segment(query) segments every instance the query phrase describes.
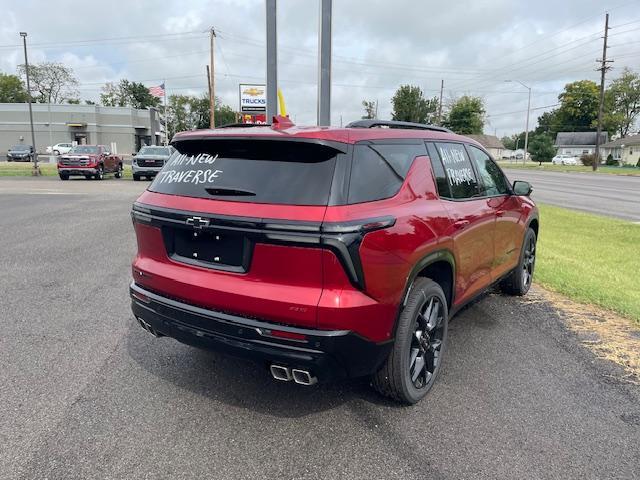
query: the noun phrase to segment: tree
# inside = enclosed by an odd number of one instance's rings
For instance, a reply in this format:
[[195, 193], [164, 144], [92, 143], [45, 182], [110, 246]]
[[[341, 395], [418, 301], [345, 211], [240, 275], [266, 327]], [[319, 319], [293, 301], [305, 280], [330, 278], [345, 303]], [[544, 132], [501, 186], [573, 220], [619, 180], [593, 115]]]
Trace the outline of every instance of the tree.
[[595, 125], [598, 116], [599, 102], [599, 88], [597, 84], [590, 80], [581, 80], [566, 84], [563, 92], [558, 97], [560, 104], [553, 118], [553, 125], [557, 131], [590, 131], [595, 130]]
[[28, 97], [26, 89], [19, 76], [0, 73], [0, 103], [23, 103], [27, 101]]
[[551, 110], [544, 113], [538, 117], [538, 125], [535, 129], [535, 134], [546, 133], [554, 139], [558, 131], [558, 127], [557, 110]]
[[365, 111], [365, 115], [364, 115], [360, 118], [365, 119], [375, 119], [376, 117], [377, 106], [377, 102], [373, 101], [362, 100], [362, 105]]
[[622, 137], [626, 137], [632, 129], [640, 113], [640, 75], [627, 68], [625, 68], [620, 76], [613, 81], [605, 93], [605, 105], [606, 109], [603, 121], [605, 128], [610, 134], [617, 133]]
[[424, 98], [422, 90], [418, 86], [405, 85], [401, 85], [395, 93], [391, 101], [393, 106], [392, 120], [422, 123], [434, 123], [437, 119], [437, 112], [439, 103], [437, 98], [428, 99]]
[[[189, 130], [210, 128], [210, 113], [209, 98], [206, 94], [200, 97], [185, 95], [171, 95], [168, 100], [169, 130], [169, 137], [172, 137], [176, 132]], [[215, 117], [217, 126], [236, 122], [236, 113], [230, 106], [222, 104], [220, 99], [216, 96], [215, 103]]]
[[528, 149], [529, 153], [531, 154], [532, 160], [542, 163], [551, 161], [556, 152], [552, 138], [546, 134], [543, 133], [539, 134], [534, 134], [530, 139]]
[[451, 102], [448, 111], [447, 117], [443, 123], [447, 127], [459, 134], [482, 134], [483, 131], [485, 110], [482, 98], [465, 95]]
[[[29, 64], [29, 70], [30, 84], [34, 101], [41, 103], [61, 103], [71, 98], [76, 98], [78, 93], [75, 87], [78, 85], [78, 81], [75, 77], [71, 68], [60, 63], [46, 62], [38, 64]], [[26, 72], [25, 65], [18, 65], [18, 72], [24, 80], [26, 77]]]
[[138, 109], [145, 109], [151, 107], [158, 107], [161, 103], [160, 98], [151, 95], [148, 88], [141, 83], [135, 82], [131, 82], [126, 79], [121, 79], [118, 84], [108, 83], [103, 86], [103, 91], [100, 96], [102, 104], [106, 106], [116, 106], [123, 107], [127, 106]]

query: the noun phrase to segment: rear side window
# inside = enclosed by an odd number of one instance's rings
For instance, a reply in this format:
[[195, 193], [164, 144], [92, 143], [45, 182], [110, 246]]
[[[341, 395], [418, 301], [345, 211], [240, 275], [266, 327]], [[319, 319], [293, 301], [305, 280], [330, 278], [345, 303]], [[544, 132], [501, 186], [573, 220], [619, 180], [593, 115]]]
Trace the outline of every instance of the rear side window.
[[437, 153], [435, 145], [428, 143], [427, 146], [432, 168], [436, 182], [437, 189], [440, 197], [445, 198], [451, 198], [451, 192], [448, 180], [443, 166], [438, 153]]
[[284, 141], [214, 139], [210, 140], [190, 140], [177, 143], [176, 149], [148, 189], [153, 192], [184, 196], [245, 202], [297, 205], [324, 205], [328, 203], [338, 151], [330, 146], [312, 143]]
[[445, 170], [447, 180], [451, 193], [451, 198], [458, 199], [464, 199], [479, 196], [478, 183], [470, 160], [463, 145], [456, 143], [436, 143], [436, 148], [439, 154]]
[[348, 204], [365, 202], [389, 198], [396, 194], [400, 188], [416, 156], [426, 155], [426, 150], [423, 143], [417, 144], [356, 144], [354, 148], [348, 198]]

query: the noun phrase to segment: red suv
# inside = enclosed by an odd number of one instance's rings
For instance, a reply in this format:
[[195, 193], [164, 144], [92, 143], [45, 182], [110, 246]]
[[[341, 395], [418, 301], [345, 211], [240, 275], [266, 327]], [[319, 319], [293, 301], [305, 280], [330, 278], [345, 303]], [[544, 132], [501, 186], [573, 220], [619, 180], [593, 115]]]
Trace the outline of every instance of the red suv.
[[439, 127], [398, 122], [359, 121], [342, 128], [300, 128], [278, 116], [271, 126], [242, 126], [177, 134], [171, 142], [176, 150], [155, 180], [133, 205], [132, 215], [139, 249], [132, 265], [134, 280], [130, 287], [133, 313], [144, 329], [157, 336], [169, 336], [185, 343], [252, 358], [268, 366], [274, 379], [307, 385], [332, 379], [373, 375], [373, 385], [384, 394], [405, 403], [415, 403], [427, 393], [437, 377], [446, 348], [448, 320], [465, 304], [496, 283], [508, 294], [524, 295], [529, 289], [534, 271], [538, 216], [527, 182], [510, 182], [479, 143]]

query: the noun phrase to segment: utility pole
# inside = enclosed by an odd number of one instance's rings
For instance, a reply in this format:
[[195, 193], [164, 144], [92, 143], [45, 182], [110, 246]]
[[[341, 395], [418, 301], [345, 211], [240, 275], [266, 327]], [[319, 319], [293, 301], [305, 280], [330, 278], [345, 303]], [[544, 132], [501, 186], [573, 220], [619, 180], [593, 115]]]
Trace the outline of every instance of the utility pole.
[[35, 139], [34, 125], [33, 121], [32, 104], [32, 99], [30, 87], [30, 80], [28, 59], [26, 42], [27, 32], [20, 32], [20, 35], [23, 39], [26, 77], [28, 98], [28, 104], [30, 121], [30, 125], [32, 141], [32, 146], [34, 150], [33, 162], [34, 162], [33, 168], [32, 175], [36, 176], [40, 176], [40, 170], [38, 164], [37, 151]]
[[528, 151], [528, 141], [529, 123], [530, 113], [531, 97], [531, 93], [532, 89], [519, 80], [505, 80], [506, 83], [514, 82], [514, 81], [518, 83], [528, 90], [528, 100], [527, 113], [525, 125], [525, 138], [523, 160], [523, 164], [526, 164], [527, 155]]
[[600, 91], [599, 106], [597, 122], [597, 132], [595, 148], [595, 158], [592, 167], [593, 171], [597, 170], [600, 159], [600, 138], [602, 130], [602, 121], [604, 105], [605, 81], [605, 77], [606, 73], [611, 67], [606, 64], [613, 62], [613, 60], [607, 60], [607, 49], [609, 16], [608, 12], [605, 17], [605, 22], [604, 37], [602, 58], [597, 60], [601, 65], [599, 69], [598, 69], [601, 73]]
[[164, 146], [168, 146], [168, 133], [169, 135], [168, 127], [169, 123], [168, 118], [169, 118], [167, 104], [167, 98], [166, 81], [167, 80], [163, 79], [162, 88], [163, 86], [164, 106], [164, 113], [165, 129]]
[[210, 32], [210, 69], [211, 71], [208, 79], [209, 81], [209, 89], [210, 111], [210, 127], [211, 129], [215, 128], [215, 56], [215, 41], [216, 35], [215, 31], [213, 27], [211, 27]]
[[442, 125], [442, 117], [443, 97], [444, 85], [444, 81], [442, 78], [441, 83], [440, 96], [439, 100], [438, 115], [438, 125]]
[[211, 94], [212, 92], [211, 87], [211, 83], [210, 68], [208, 64], [206, 67], [206, 71], [208, 87], [208, 92], [209, 98], [211, 101]]
[[274, 116], [276, 116], [278, 111], [277, 106], [277, 92], [278, 88], [277, 81], [277, 9], [276, 0], [266, 0], [266, 103], [266, 122], [271, 123]]
[[332, 0], [320, 0], [320, 7], [319, 48], [319, 70], [318, 93], [318, 125], [322, 126], [326, 126], [330, 125], [331, 109], [331, 72], [332, 50]]

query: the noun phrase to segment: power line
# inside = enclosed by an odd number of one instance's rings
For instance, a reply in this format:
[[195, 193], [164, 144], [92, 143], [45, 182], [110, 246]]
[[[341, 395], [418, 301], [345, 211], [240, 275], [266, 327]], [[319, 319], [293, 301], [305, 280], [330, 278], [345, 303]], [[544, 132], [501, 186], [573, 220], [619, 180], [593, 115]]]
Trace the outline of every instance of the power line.
[[[33, 48], [35, 47], [44, 48], [55, 48], [67, 46], [84, 46], [91, 45], [95, 43], [107, 43], [112, 42], [133, 43], [143, 39], [148, 39], [150, 40], [158, 38], [176, 37], [188, 35], [189, 36], [196, 34], [200, 36], [207, 36], [199, 31], [188, 31], [188, 32], [156, 34], [134, 36], [114, 37], [77, 40], [72, 40], [60, 42], [46, 42], [34, 43], [29, 46]], [[17, 48], [21, 47], [21, 45], [0, 45], [0, 49]], [[168, 40], [173, 40], [177, 38], [171, 38]]]

